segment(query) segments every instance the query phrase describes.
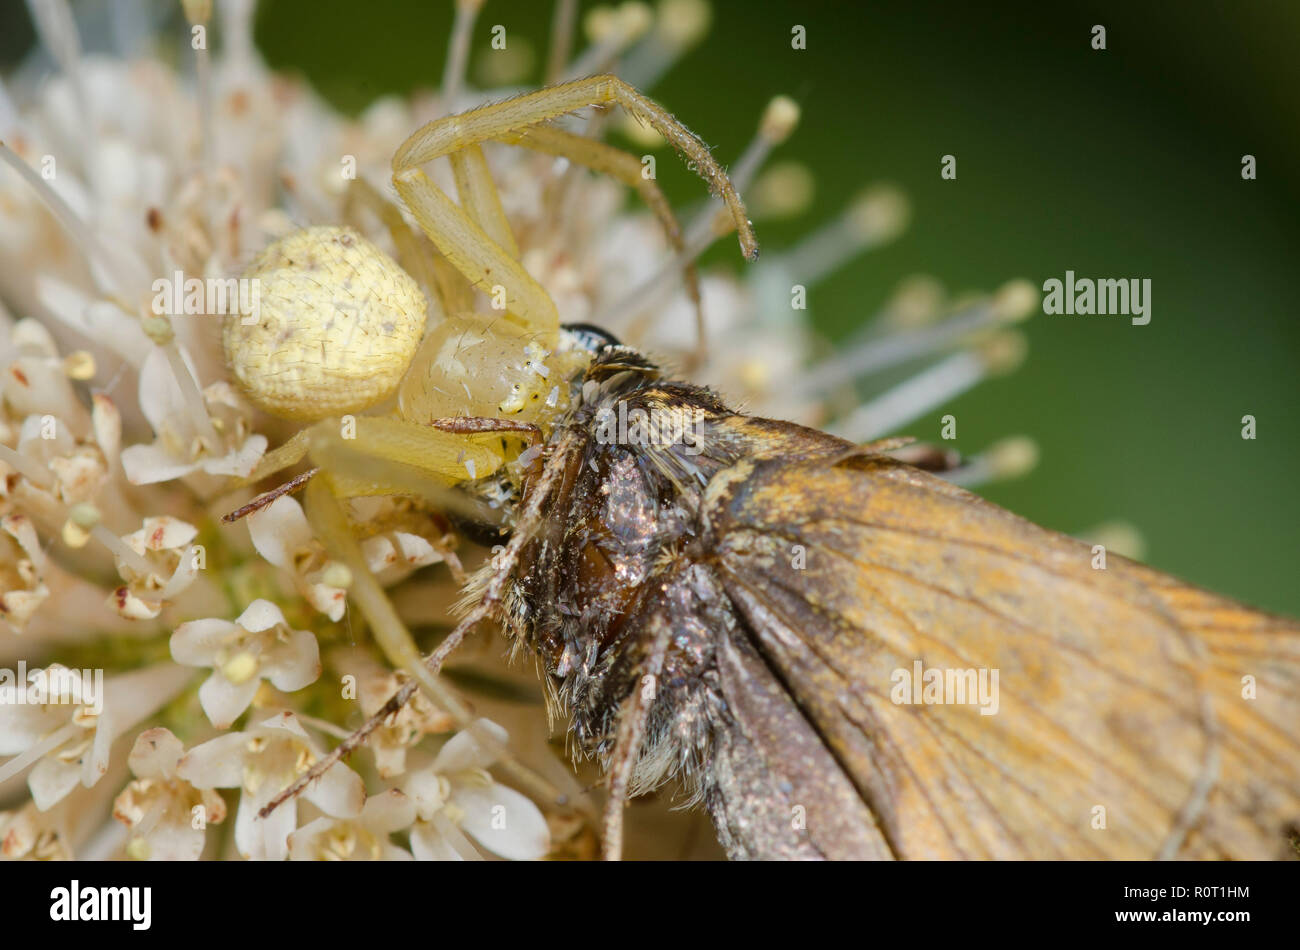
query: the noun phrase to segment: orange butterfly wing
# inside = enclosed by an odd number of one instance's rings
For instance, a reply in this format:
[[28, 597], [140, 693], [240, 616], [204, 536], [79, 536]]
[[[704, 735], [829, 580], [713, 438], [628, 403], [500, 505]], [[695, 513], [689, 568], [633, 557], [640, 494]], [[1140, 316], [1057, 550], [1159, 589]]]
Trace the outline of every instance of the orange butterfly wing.
[[[833, 760], [861, 797], [880, 829], [861, 855], [879, 857], [878, 836], [900, 858], [1149, 858], [1157, 856], [1267, 858], [1289, 854], [1288, 833], [1300, 818], [1300, 625], [1235, 604], [1112, 554], [1105, 570], [1093, 569], [1091, 547], [1033, 525], [945, 481], [882, 456], [849, 453], [800, 461], [747, 459], [715, 479], [705, 500], [706, 548], [744, 621], [756, 652], [786, 690]], [[918, 659], [924, 670], [997, 670], [997, 712], [984, 716], [976, 704], [902, 704], [890, 696]], [[808, 823], [834, 822], [836, 806], [810, 783]], [[751, 731], [748, 740], [760, 755], [779, 739]]]

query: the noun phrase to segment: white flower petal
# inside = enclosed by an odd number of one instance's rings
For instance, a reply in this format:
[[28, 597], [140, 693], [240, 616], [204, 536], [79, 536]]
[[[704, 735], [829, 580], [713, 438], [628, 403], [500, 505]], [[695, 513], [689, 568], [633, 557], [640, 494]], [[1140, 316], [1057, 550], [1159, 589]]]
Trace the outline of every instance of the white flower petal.
[[327, 814], [341, 818], [348, 818], [358, 815], [364, 806], [365, 796], [364, 785], [359, 775], [341, 763], [337, 763], [327, 770], [319, 779], [304, 790], [303, 796]]
[[111, 607], [123, 618], [129, 620], [146, 620], [156, 618], [161, 612], [162, 604], [160, 600], [143, 598], [135, 593], [130, 586], [124, 585], [115, 589], [106, 600], [107, 605]]
[[200, 744], [183, 756], [177, 764], [176, 775], [199, 789], [240, 787], [244, 780], [244, 760], [250, 736], [243, 733], [229, 733]]
[[409, 533], [395, 531], [366, 538], [361, 544], [362, 552], [371, 571], [382, 586], [390, 586], [403, 579], [420, 567], [441, 561], [442, 557], [425, 538]]
[[211, 722], [218, 729], [228, 728], [251, 704], [261, 682], [260, 678], [255, 676], [240, 684], [234, 684], [219, 671], [215, 671], [202, 685], [199, 691], [200, 704]]
[[268, 443], [266, 437], [260, 434], [253, 434], [248, 437], [241, 446], [220, 457], [202, 459], [200, 463], [203, 470], [213, 475], [228, 475], [243, 478], [250, 473], [266, 450]]
[[92, 398], [92, 424], [95, 440], [103, 453], [110, 469], [115, 466], [120, 450], [122, 422], [120, 412], [109, 396], [104, 393], [93, 393]]
[[312, 607], [336, 622], [341, 619], [346, 609], [346, 590], [319, 583], [302, 583], [301, 591]]
[[199, 569], [196, 560], [193, 547], [187, 547], [181, 554], [172, 577], [168, 580], [159, 593], [160, 599], [167, 601], [171, 600], [188, 588], [198, 576]]
[[254, 633], [261, 632], [286, 623], [283, 613], [277, 605], [270, 601], [263, 599], [257, 599], [250, 604], [235, 622], [240, 627], [247, 631]]
[[[288, 733], [293, 736], [303, 740], [312, 745], [309, 735], [293, 713], [287, 711], [283, 711], [272, 715], [253, 726], [253, 730], [277, 730]], [[278, 733], [270, 733], [277, 738], [283, 738]]]
[[511, 860], [539, 860], [550, 850], [549, 828], [541, 812], [533, 802], [518, 792], [495, 782], [490, 788], [472, 787], [458, 787], [453, 794], [453, 801], [464, 810], [465, 814], [460, 824], [462, 829], [484, 847], [495, 854]]
[[[243, 857], [253, 860], [259, 860], [265, 858], [265, 842], [263, 836], [263, 823], [257, 820], [257, 813], [261, 806], [252, 794], [246, 791], [241, 793], [235, 819], [234, 837], [237, 850]], [[296, 802], [288, 801], [281, 808], [295, 812], [294, 820], [296, 825]]]
[[205, 830], [193, 828], [187, 813], [176, 821], [161, 821], [146, 838], [149, 849], [149, 861], [196, 861], [201, 856], [205, 841]]
[[[161, 346], [154, 346], [145, 359], [139, 375], [138, 394], [140, 410], [156, 434], [162, 435], [170, 429], [177, 438], [193, 435], [188, 426], [188, 405], [173, 374], [167, 354]], [[182, 348], [182, 358], [193, 373], [192, 364]]]
[[[33, 705], [15, 702], [0, 702], [0, 755], [15, 755], [35, 744], [51, 731], [67, 721], [70, 713], [68, 707]], [[22, 689], [25, 685], [20, 683], [14, 689]]]
[[0, 521], [0, 527], [17, 541], [23, 551], [39, 572], [43, 569], [45, 561], [45, 555], [33, 522], [27, 517], [18, 513], [14, 513], [4, 516]]
[[106, 707], [104, 712], [100, 715], [88, 754], [82, 760], [82, 784], [89, 789], [108, 771], [109, 756], [112, 744], [117, 735], [114, 713]]
[[299, 828], [288, 836], [289, 859], [293, 861], [311, 861], [316, 859], [315, 847], [318, 837], [329, 832], [336, 825], [336, 820], [328, 817], [320, 817]]
[[138, 534], [144, 550], [155, 552], [179, 548], [190, 543], [198, 535], [198, 529], [193, 525], [179, 519], [167, 516], [146, 517]]
[[485, 746], [474, 734], [479, 733], [503, 746], [508, 739], [508, 734], [504, 728], [485, 718], [479, 718], [469, 727], [459, 732], [446, 742], [439, 752], [432, 766], [433, 772], [448, 773], [488, 767], [496, 760], [497, 754], [495, 750]]
[[440, 562], [443, 557], [427, 539], [418, 535], [405, 532], [393, 532], [397, 542], [401, 560], [410, 565], [417, 567]]
[[414, 801], [399, 789], [390, 789], [382, 793], [370, 797], [366, 800], [359, 821], [376, 834], [389, 834], [408, 827], [415, 821], [416, 813]]
[[416, 861], [460, 861], [465, 860], [435, 827], [429, 822], [418, 822], [413, 826], [410, 836], [411, 849]]
[[282, 496], [265, 508], [249, 515], [246, 520], [253, 545], [259, 554], [273, 565], [286, 569], [292, 569], [292, 559], [295, 552], [311, 545], [313, 536], [311, 529], [301, 506], [296, 500], [288, 496]]
[[160, 726], [143, 731], [137, 738], [128, 757], [128, 763], [133, 774], [140, 778], [156, 778], [170, 779], [175, 776], [176, 767], [184, 751], [183, 743], [169, 730]]
[[[265, 799], [245, 792], [241, 797], [240, 807], [236, 819], [236, 841], [238, 849], [252, 860], [284, 861], [289, 855], [288, 839], [297, 826], [297, 809], [294, 800], [286, 801], [264, 819], [257, 816], [259, 809], [269, 802], [270, 795]], [[241, 841], [241, 819], [244, 823], [243, 834]]]
[[167, 481], [181, 477], [197, 469], [197, 462], [186, 462], [177, 458], [156, 443], [132, 445], [122, 450], [120, 460], [128, 481], [135, 485], [146, 485]]
[[99, 726], [111, 739], [115, 739], [160, 708], [182, 690], [194, 674], [187, 668], [168, 662], [153, 665], [144, 669], [107, 678], [104, 682], [103, 710]]
[[64, 762], [56, 758], [44, 757], [34, 766], [28, 777], [28, 786], [37, 809], [44, 812], [59, 802], [76, 787], [82, 776], [82, 765], [80, 761]]
[[408, 775], [403, 781], [403, 790], [416, 803], [418, 816], [422, 819], [428, 819], [446, 804], [442, 794], [443, 786], [438, 774], [431, 767]]
[[189, 666], [212, 666], [220, 649], [240, 636], [241, 632], [238, 625], [226, 620], [214, 618], [206, 618], [180, 624], [173, 633], [169, 642], [172, 657], [178, 663]]
[[309, 631], [291, 631], [289, 643], [277, 646], [273, 663], [266, 664], [265, 672], [275, 688], [284, 692], [293, 692], [315, 682], [322, 670], [318, 645], [315, 635]]

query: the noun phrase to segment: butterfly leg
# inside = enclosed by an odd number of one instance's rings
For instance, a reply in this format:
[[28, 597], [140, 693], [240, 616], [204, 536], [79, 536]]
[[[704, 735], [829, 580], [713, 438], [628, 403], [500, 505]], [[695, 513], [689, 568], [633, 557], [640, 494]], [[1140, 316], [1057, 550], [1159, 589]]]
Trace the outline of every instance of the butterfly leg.
[[661, 615], [655, 622], [655, 634], [644, 670], [637, 684], [621, 706], [614, 748], [610, 765], [608, 794], [603, 815], [602, 856], [604, 860], [620, 860], [622, 851], [624, 812], [643, 741], [666, 651], [672, 636], [672, 625]]

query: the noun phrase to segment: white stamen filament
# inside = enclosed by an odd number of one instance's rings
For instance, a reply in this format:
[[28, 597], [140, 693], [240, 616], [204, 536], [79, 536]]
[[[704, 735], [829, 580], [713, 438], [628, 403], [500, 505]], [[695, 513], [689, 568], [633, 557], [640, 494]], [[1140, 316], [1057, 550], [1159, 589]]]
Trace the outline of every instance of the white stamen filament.
[[[775, 146], [793, 131], [793, 124], [782, 130], [785, 134], [774, 138], [766, 121], [761, 121], [759, 129], [736, 162], [727, 172], [737, 192], [744, 192]], [[695, 217], [685, 230], [685, 247], [690, 251], [700, 244], [696, 256], [701, 253], [723, 234], [730, 232], [730, 218], [721, 199], [716, 197], [709, 200], [706, 208]], [[726, 215], [727, 227], [722, 232], [714, 224], [720, 213]], [[766, 109], [763, 118], [769, 118]]]
[[[200, 149], [205, 197], [205, 213], [210, 231], [213, 216], [212, 209], [214, 189], [215, 163], [214, 154], [212, 69], [207, 37], [196, 51], [196, 89], [200, 136]], [[202, 25], [206, 33], [207, 28], [206, 21], [210, 8], [201, 2], [183, 4], [191, 26]]]
[[879, 437], [904, 425], [972, 388], [987, 376], [989, 371], [986, 362], [975, 352], [958, 352], [857, 409], [829, 429], [832, 433], [854, 442], [864, 442]]
[[221, 440], [212, 424], [203, 396], [174, 339], [160, 345], [166, 355], [174, 378], [184, 399], [189, 416], [198, 436], [207, 446], [210, 451], [217, 451], [221, 445]]
[[8, 93], [2, 77], [0, 77], [0, 138], [13, 132], [17, 132], [20, 126], [20, 120], [17, 109]]
[[638, 89], [649, 90], [669, 71], [683, 54], [699, 43], [708, 30], [712, 14], [707, 0], [671, 0], [659, 3], [656, 28], [625, 57], [619, 72], [623, 79]]
[[223, 47], [223, 61], [232, 64], [238, 64], [241, 68], [237, 71], [245, 75], [251, 73], [257, 57], [253, 42], [253, 18], [255, 7], [253, 0], [223, 0], [216, 9], [221, 19]]
[[[875, 196], [865, 198], [847, 208], [843, 214], [804, 239], [796, 246], [771, 260], [771, 266], [781, 266], [797, 282], [809, 286], [816, 284], [862, 251], [882, 243], [897, 234], [906, 214], [905, 205], [894, 206], [890, 192], [880, 192]], [[875, 215], [864, 228], [864, 216], [872, 211]]]
[[991, 301], [983, 300], [963, 309], [938, 325], [904, 333], [898, 333], [867, 341], [845, 352], [815, 365], [791, 383], [791, 396], [798, 398], [824, 393], [861, 377], [937, 351], [971, 333], [1000, 322]]
[[[92, 114], [89, 97], [81, 67], [81, 50], [75, 19], [68, 4], [62, 0], [27, 0], [27, 6], [34, 26], [40, 38], [41, 45], [50, 52], [60, 69], [72, 84], [78, 111], [78, 130], [82, 135], [93, 136], [96, 127]], [[86, 143], [86, 154], [95, 154], [94, 140]]]
[[439, 810], [432, 817], [431, 822], [439, 833], [444, 837], [455, 851], [465, 860], [474, 861], [483, 860], [482, 856], [461, 831], [457, 825], [447, 817], [443, 810]]
[[301, 722], [314, 728], [319, 731], [341, 740], [350, 737], [351, 731], [337, 726], [324, 720], [309, 716], [297, 711], [294, 716]]
[[622, 51], [643, 34], [646, 23], [642, 23], [639, 16], [628, 16], [630, 5], [618, 8], [610, 8], [603, 13], [610, 18], [607, 30], [595, 39], [563, 72], [561, 81], [568, 81], [609, 71]]
[[457, 103], [463, 89], [469, 56], [469, 51], [473, 28], [484, 0], [457, 0], [450, 42], [441, 87], [444, 113], [450, 114], [458, 111]]
[[156, 573], [156, 568], [143, 556], [128, 545], [101, 522], [93, 526], [89, 532], [92, 537], [125, 563], [144, 579]]
[[[626, 295], [600, 311], [590, 322], [598, 326], [619, 326], [634, 314], [651, 311], [680, 287], [686, 267], [693, 262], [717, 240], [732, 230], [731, 219], [720, 198], [711, 198], [705, 207], [684, 230], [683, 250], [662, 261], [650, 276]], [[728, 175], [736, 189], [743, 192], [762, 165], [779, 139], [774, 139], [769, 128], [760, 122], [760, 128]], [[724, 223], [719, 228], [719, 215]]]
[[29, 748], [19, 753], [0, 766], [0, 784], [17, 775], [46, 754], [62, 745], [82, 730], [76, 724], [69, 722]]
[[54, 485], [55, 479], [53, 475], [46, 467], [6, 445], [0, 442], [0, 460], [9, 465], [34, 484], [43, 489], [48, 489]]
[[547, 84], [552, 84], [560, 80], [571, 54], [572, 40], [576, 20], [577, 0], [558, 0], [554, 8], [551, 28], [549, 52], [545, 76]]
[[997, 481], [1011, 480], [1025, 476], [1038, 464], [1038, 445], [1030, 438], [1023, 436], [1012, 436], [999, 441], [956, 470], [943, 474], [950, 482], [969, 488]]
[[0, 160], [16, 171], [27, 183], [68, 233], [88, 261], [100, 265], [92, 268], [92, 274], [100, 291], [108, 296], [123, 298], [127, 296], [126, 287], [148, 287], [146, 268], [142, 261], [124, 245], [115, 245], [116, 250], [103, 243], [78, 216], [60, 195], [8, 146], [0, 141]]
[[135, 824], [131, 830], [133, 836], [142, 838], [147, 836], [154, 828], [165, 813], [166, 807], [165, 797], [168, 791], [164, 789], [163, 794], [151, 802], [150, 806], [139, 822]]

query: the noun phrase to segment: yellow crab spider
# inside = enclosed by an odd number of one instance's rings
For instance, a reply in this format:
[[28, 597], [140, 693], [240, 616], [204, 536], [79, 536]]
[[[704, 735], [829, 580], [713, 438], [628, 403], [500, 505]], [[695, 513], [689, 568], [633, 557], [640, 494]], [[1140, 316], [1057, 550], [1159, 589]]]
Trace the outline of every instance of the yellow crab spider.
[[[606, 144], [564, 131], [548, 122], [583, 108], [619, 105], [672, 142], [723, 201], [747, 258], [757, 257], [757, 244], [738, 193], [703, 143], [667, 111], [613, 75], [570, 81], [430, 122], [411, 135], [392, 158], [393, 184], [406, 209], [442, 257], [436, 259], [405, 223], [404, 216], [362, 181], [348, 198], [378, 214], [417, 280], [376, 246], [348, 227], [315, 227], [296, 232], [265, 249], [244, 275], [259, 282], [256, 309], [228, 316], [222, 331], [225, 355], [233, 379], [256, 406], [283, 419], [312, 423], [263, 459], [245, 482], [253, 483], [309, 457], [317, 467], [233, 513], [236, 518], [319, 474], [308, 488], [308, 514], [322, 542], [349, 571], [351, 596], [392, 662], [404, 668], [443, 706], [467, 721], [470, 711], [435, 678], [365, 564], [339, 498], [381, 494], [413, 494], [445, 500], [436, 490], [491, 475], [512, 459], [503, 435], [537, 446], [567, 408], [567, 385], [590, 355], [561, 329], [557, 307], [526, 269], [479, 144], [493, 140], [565, 158], [636, 187], [680, 251], [682, 234], [664, 198], [635, 157]], [[444, 155], [452, 165], [460, 206], [421, 171], [421, 165]], [[495, 313], [453, 313], [449, 305], [472, 298], [474, 288], [494, 299]], [[425, 330], [430, 299], [437, 323]], [[692, 274], [687, 285], [698, 299]]]
[[[659, 131], [686, 155], [729, 209], [746, 256], [755, 257], [757, 246], [741, 200], [705, 146], [664, 109], [612, 75], [569, 82], [428, 123], [406, 140], [393, 159], [393, 184], [426, 236], [468, 283], [503, 301], [503, 311], [493, 315], [458, 315], [441, 321], [421, 340], [427, 306], [418, 285], [399, 266], [364, 238], [345, 228], [310, 228], [289, 236], [263, 252], [244, 276], [260, 281], [259, 312], [229, 317], [223, 339], [228, 365], [239, 386], [259, 408], [286, 419], [314, 421], [360, 412], [398, 393], [398, 417], [422, 425], [410, 431], [373, 418], [359, 424], [351, 451], [415, 467], [445, 485], [489, 474], [504, 461], [490, 447], [501, 440], [428, 428], [431, 421], [455, 416], [502, 417], [541, 426], [563, 411], [562, 371], [574, 368], [559, 339], [559, 317], [553, 302], [518, 262], [518, 250], [478, 143], [492, 139], [567, 158], [637, 187], [676, 245], [681, 232], [654, 181], [642, 177], [640, 162], [624, 151], [541, 123], [584, 107], [618, 104]], [[306, 431], [267, 457], [249, 478], [256, 481], [300, 460], [312, 444], [328, 453], [334, 427], [317, 427], [314, 440]], [[437, 270], [421, 258], [399, 213], [363, 183], [358, 193], [392, 231], [400, 250], [427, 274]], [[444, 154], [452, 162], [463, 210], [429, 180], [419, 166]], [[386, 494], [378, 479], [347, 486], [352, 494]], [[435, 309], [446, 312], [434, 280]]]

